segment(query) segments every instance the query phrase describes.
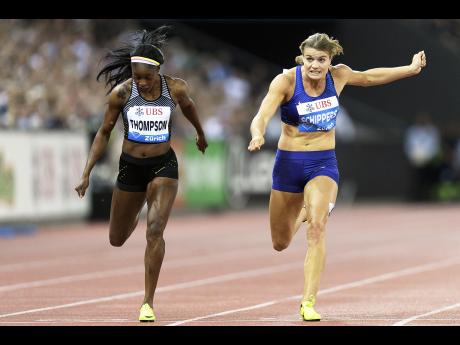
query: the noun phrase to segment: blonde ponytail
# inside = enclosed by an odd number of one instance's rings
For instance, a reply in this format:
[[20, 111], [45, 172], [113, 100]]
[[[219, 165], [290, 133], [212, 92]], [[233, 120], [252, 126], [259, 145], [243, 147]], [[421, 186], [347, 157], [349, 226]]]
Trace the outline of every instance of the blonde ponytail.
[[295, 58], [295, 63], [298, 65], [303, 65], [303, 60], [302, 55], [300, 55]]

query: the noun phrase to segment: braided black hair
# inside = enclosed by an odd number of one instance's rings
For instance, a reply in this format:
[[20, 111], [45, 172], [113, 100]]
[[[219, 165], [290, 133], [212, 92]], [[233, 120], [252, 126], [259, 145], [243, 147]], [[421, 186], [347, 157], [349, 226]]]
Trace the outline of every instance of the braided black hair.
[[152, 59], [158, 61], [160, 65], [164, 63], [164, 56], [161, 50], [167, 40], [167, 32], [171, 27], [163, 25], [152, 31], [142, 30], [135, 32], [132, 36], [132, 40], [126, 43], [121, 47], [113, 50], [109, 50], [104, 58], [109, 61], [99, 72], [96, 78], [98, 82], [100, 77], [104, 75], [105, 79], [105, 84], [110, 87], [108, 94], [118, 85], [130, 78], [132, 74], [131, 65], [131, 56], [140, 56]]

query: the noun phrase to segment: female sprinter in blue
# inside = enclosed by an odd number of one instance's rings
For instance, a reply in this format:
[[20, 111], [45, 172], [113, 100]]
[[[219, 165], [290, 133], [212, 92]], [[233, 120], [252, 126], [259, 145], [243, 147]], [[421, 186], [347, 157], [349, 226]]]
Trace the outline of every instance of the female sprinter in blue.
[[144, 259], [145, 269], [145, 295], [140, 309], [139, 320], [152, 322], [156, 318], [153, 308], [153, 299], [165, 251], [165, 243], [163, 235], [178, 189], [178, 163], [170, 142], [172, 120], [175, 107], [179, 105], [184, 115], [196, 129], [196, 147], [204, 154], [207, 144], [197, 113], [194, 101], [190, 97], [187, 84], [184, 80], [166, 75], [160, 74], [160, 66], [165, 62], [161, 48], [166, 40], [166, 27], [160, 27], [152, 32], [142, 31], [135, 34], [132, 42], [122, 47], [109, 52], [107, 56], [108, 62], [101, 70], [97, 77], [105, 76], [106, 85], [110, 86], [108, 104], [102, 123], [93, 141], [80, 183], [75, 188], [79, 196], [83, 197], [88, 186], [91, 170], [106, 149], [112, 131], [121, 113], [124, 125], [124, 137], [119, 165], [119, 172], [112, 196], [109, 229], [109, 239], [112, 246], [121, 247], [134, 230], [138, 222], [139, 214], [146, 202], [148, 208], [147, 212], [146, 247]]
[[326, 248], [325, 243], [325, 229], [328, 218], [335, 204], [338, 191], [339, 173], [335, 153], [335, 128], [339, 107], [339, 96], [345, 86], [350, 85], [367, 87], [389, 83], [404, 78], [417, 75], [426, 64], [425, 52], [421, 51], [414, 55], [410, 65], [391, 68], [374, 68], [362, 72], [353, 70], [345, 64], [330, 65], [334, 56], [344, 52], [338, 41], [323, 33], [315, 33], [300, 44], [301, 55], [296, 58], [296, 67], [287, 70], [273, 79], [258, 112], [252, 121], [250, 129], [252, 137], [248, 148], [250, 152], [259, 150], [264, 143], [264, 134], [269, 121], [281, 105], [282, 127], [272, 176], [273, 180], [269, 206], [271, 234], [274, 250], [281, 251], [288, 247], [293, 237], [303, 222], [307, 221], [307, 250], [304, 266], [304, 285], [303, 296], [300, 307], [300, 313], [304, 321], [319, 321], [322, 317], [315, 311], [314, 306], [325, 261]]

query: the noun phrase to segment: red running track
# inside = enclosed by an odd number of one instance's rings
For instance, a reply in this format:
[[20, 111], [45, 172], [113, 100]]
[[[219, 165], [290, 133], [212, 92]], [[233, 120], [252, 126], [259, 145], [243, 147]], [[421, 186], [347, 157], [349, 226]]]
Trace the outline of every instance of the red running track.
[[145, 223], [140, 223], [130, 239], [120, 249], [109, 246], [107, 224], [65, 224], [40, 228], [34, 235], [0, 239], [0, 325], [138, 325], [146, 327], [164, 325], [279, 325], [302, 326], [359, 325], [460, 325], [460, 205], [433, 205], [413, 206], [394, 204], [390, 205], [357, 205], [350, 207], [337, 207], [329, 221], [327, 232], [327, 259], [316, 307], [323, 317], [322, 322], [304, 323], [297, 312], [303, 285], [303, 262], [306, 250], [305, 230], [299, 232], [289, 248], [280, 253], [272, 249], [267, 209], [216, 214], [172, 215], [165, 233], [166, 253], [154, 302], [157, 322], [147, 324], [136, 321], [143, 296], [144, 278], [143, 258], [145, 245]]

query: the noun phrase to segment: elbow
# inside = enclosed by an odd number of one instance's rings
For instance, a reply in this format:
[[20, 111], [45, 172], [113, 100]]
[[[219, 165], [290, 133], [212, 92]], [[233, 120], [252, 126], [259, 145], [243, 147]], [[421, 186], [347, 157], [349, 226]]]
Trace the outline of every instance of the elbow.
[[111, 130], [111, 129], [103, 127], [100, 127], [98, 131], [97, 135], [107, 140], [110, 138]]
[[181, 110], [184, 116], [188, 119], [190, 119], [192, 115], [192, 114], [196, 113], [196, 112], [195, 108], [191, 105], [187, 106], [185, 106], [181, 107]]

